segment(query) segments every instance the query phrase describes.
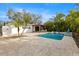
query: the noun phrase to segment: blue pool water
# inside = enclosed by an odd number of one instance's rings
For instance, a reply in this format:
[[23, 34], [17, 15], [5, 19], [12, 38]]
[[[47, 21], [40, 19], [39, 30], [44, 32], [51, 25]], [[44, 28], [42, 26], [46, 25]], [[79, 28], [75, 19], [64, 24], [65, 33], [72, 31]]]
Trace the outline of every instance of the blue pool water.
[[56, 33], [58, 34], [51, 33], [47, 33], [45, 34], [38, 35], [41, 37], [53, 39], [58, 40], [62, 40], [64, 36], [63, 34]]

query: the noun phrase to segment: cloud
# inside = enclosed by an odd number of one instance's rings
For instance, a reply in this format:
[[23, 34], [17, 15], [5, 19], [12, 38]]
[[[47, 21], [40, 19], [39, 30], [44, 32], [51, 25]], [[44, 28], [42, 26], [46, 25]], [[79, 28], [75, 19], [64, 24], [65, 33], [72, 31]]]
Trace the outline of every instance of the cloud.
[[0, 11], [0, 15], [6, 15], [7, 12], [5, 11]]
[[7, 18], [7, 16], [3, 15], [1, 15], [0, 18]]
[[[52, 13], [52, 12], [50, 13], [50, 10], [49, 9], [44, 9], [44, 8], [35, 9], [35, 8], [32, 9], [32, 8], [27, 8], [25, 9], [26, 10], [26, 12], [30, 12], [31, 13], [42, 15], [42, 21], [43, 21], [43, 23], [49, 20], [50, 17], [51, 18], [52, 16], [55, 16], [55, 14]], [[7, 19], [8, 18], [6, 15], [7, 14], [1, 13], [1, 15], [0, 15], [0, 19]], [[13, 8], [14, 11], [16, 11], [16, 12], [23, 12], [23, 8]], [[1, 11], [0, 12], [1, 12]]]
[[[23, 12], [23, 9], [24, 8], [14, 8], [14, 11], [19, 12]], [[30, 12], [32, 11], [28, 9], [24, 9], [26, 12]]]
[[8, 17], [5, 15], [0, 15], [0, 20], [3, 21], [9, 21]]
[[54, 16], [56, 15], [51, 12], [50, 14], [50, 10], [46, 9], [40, 13], [42, 15], [42, 19], [43, 23], [47, 21], [51, 18], [56, 17]]
[[23, 9], [19, 8], [15, 9], [16, 12], [23, 12]]
[[43, 15], [42, 13], [43, 20], [42, 18], [43, 23], [47, 21], [51, 18], [55, 17], [55, 15], [53, 14], [48, 14], [44, 13]]

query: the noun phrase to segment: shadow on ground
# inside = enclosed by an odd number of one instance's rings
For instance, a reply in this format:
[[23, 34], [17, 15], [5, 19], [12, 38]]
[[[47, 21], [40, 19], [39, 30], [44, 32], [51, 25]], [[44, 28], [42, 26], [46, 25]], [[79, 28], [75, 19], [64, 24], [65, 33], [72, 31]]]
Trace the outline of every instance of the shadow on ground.
[[0, 39], [5, 40], [10, 39], [14, 39], [19, 38], [20, 39], [22, 37], [28, 37], [25, 35], [21, 35], [23, 36], [14, 36], [4, 37], [0, 37]]
[[78, 48], [79, 48], [79, 39], [75, 38], [73, 38]]

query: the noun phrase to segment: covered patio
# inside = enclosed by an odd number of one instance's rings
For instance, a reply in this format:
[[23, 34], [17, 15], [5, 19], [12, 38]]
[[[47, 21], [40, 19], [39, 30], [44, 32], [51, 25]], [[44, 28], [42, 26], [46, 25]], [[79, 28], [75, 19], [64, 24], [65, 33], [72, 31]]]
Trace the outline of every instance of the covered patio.
[[35, 32], [45, 31], [45, 26], [43, 25], [32, 25], [32, 29], [34, 33]]

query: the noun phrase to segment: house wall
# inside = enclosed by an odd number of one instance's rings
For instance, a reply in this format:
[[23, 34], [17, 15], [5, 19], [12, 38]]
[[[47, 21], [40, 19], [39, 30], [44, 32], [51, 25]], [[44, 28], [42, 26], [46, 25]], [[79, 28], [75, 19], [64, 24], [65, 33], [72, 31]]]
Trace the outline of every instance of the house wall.
[[[16, 27], [12, 26], [2, 26], [2, 35], [4, 36], [8, 36], [17, 34], [18, 31]], [[27, 33], [32, 32], [32, 27], [33, 26], [29, 25], [25, 27], [27, 28], [25, 30], [21, 27], [20, 28], [19, 34], [20, 32], [21, 34], [23, 30], [25, 31], [23, 33], [25, 33], [29, 32]]]
[[7, 26], [2, 26], [2, 35], [5, 36], [9, 36], [11, 33], [11, 27]]
[[32, 32], [35, 32], [35, 26], [32, 26]]

